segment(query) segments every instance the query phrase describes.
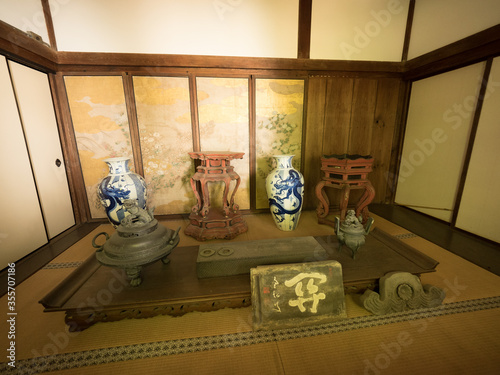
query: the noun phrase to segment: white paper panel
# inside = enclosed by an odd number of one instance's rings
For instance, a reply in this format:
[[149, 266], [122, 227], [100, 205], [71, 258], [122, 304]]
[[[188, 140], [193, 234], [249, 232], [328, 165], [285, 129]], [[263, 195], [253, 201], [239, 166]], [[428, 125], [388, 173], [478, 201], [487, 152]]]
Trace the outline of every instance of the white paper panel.
[[187, 1], [167, 0], [145, 0], [141, 1], [127, 0], [88, 0], [86, 1], [67, 1], [53, 17], [58, 49], [64, 51], [154, 53], [210, 55], [271, 57], [296, 57], [298, 32], [298, 0], [191, 0]]
[[47, 242], [43, 221], [25, 142], [5, 58], [0, 55], [0, 174], [1, 178], [0, 191], [0, 205], [4, 214], [0, 215], [0, 269], [6, 268], [8, 262], [14, 262], [33, 251]]
[[409, 0], [394, 1], [390, 0], [313, 0], [312, 5], [311, 46], [310, 56], [314, 59], [366, 60], [383, 61], [401, 61], [409, 4]]
[[500, 134], [500, 58], [496, 58], [493, 64], [488, 83], [480, 119], [472, 153], [465, 186], [456, 223], [457, 227], [500, 243], [500, 232], [498, 228], [498, 214], [500, 210], [500, 200], [498, 196], [500, 189], [500, 150], [499, 146]]
[[[18, 103], [37, 186], [49, 238], [54, 237], [75, 224], [65, 167], [48, 79], [46, 74], [16, 63], [9, 62], [12, 79]], [[56, 159], [61, 162], [60, 166], [56, 166]]]
[[418, 81], [413, 83], [396, 195], [395, 199], [398, 204], [405, 205], [446, 221], [450, 221], [456, 197], [457, 188], [459, 183], [473, 115], [475, 108], [484, 67], [484, 62]]
[[416, 0], [408, 57], [411, 59], [459, 40], [496, 25], [500, 23], [500, 1], [496, 0]]

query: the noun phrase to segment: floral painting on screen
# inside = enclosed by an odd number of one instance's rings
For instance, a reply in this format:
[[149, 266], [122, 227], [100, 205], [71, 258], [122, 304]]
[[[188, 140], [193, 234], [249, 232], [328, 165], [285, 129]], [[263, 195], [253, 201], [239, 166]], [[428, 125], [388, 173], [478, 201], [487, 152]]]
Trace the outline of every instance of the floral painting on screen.
[[133, 81], [144, 173], [148, 189], [148, 206], [154, 209], [155, 214], [163, 215], [167, 214], [188, 213], [195, 202], [193, 192], [189, 181], [194, 172], [193, 162], [188, 153], [192, 151], [193, 145], [190, 106], [189, 83], [187, 77], [146, 77], [134, 76]]
[[129, 127], [122, 80], [122, 76], [65, 76], [64, 79], [83, 176], [92, 218], [106, 218], [105, 210], [100, 203], [97, 193], [97, 183], [109, 173], [108, 165], [102, 160], [112, 157], [130, 157], [129, 167], [133, 170], [133, 161]]
[[300, 170], [304, 91], [304, 80], [269, 79], [256, 79], [256, 209], [268, 208], [268, 199], [265, 187], [265, 179], [272, 169], [273, 155], [291, 154], [295, 156], [293, 160], [293, 167]]

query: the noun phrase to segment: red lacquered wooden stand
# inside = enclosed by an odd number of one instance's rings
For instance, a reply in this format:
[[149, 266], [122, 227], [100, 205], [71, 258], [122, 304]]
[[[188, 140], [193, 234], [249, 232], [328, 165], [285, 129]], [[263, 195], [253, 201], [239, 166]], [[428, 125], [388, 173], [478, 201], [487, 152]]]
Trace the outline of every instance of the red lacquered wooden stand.
[[[234, 159], [241, 159], [245, 153], [239, 152], [217, 151], [202, 151], [198, 152], [189, 152], [190, 158], [201, 160], [201, 165], [197, 167], [196, 172], [190, 181], [193, 190], [198, 202], [192, 207], [192, 211], [189, 217], [190, 222], [184, 233], [201, 241], [212, 239], [231, 239], [242, 233], [246, 232], [248, 228], [239, 211], [239, 207], [234, 201], [235, 195], [240, 183], [240, 176], [234, 171], [234, 167], [230, 165], [230, 161]], [[224, 188], [222, 202], [222, 211], [211, 209], [209, 190], [207, 184], [210, 182], [224, 182]], [[229, 187], [232, 180], [236, 181], [235, 187], [231, 194], [230, 198], [228, 201]]]
[[345, 155], [335, 155], [325, 156], [321, 158], [321, 169], [324, 173], [320, 182], [316, 185], [315, 192], [319, 202], [317, 209], [318, 222], [322, 224], [333, 224], [333, 221], [325, 219], [329, 213], [329, 201], [328, 197], [324, 191], [324, 187], [333, 187], [342, 191], [340, 201], [340, 219], [344, 220], [345, 218], [351, 189], [364, 189], [364, 192], [355, 207], [356, 217], [362, 216], [364, 224], [369, 216], [368, 206], [375, 196], [375, 191], [371, 183], [367, 178], [368, 173], [372, 171], [373, 157], [369, 156], [353, 155], [343, 154]]

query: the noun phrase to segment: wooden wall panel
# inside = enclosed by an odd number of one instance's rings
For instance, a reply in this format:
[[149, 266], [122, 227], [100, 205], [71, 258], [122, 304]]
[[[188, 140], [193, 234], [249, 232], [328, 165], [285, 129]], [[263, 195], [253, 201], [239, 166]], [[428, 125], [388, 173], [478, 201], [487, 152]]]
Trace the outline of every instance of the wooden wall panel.
[[[355, 79], [351, 77], [328, 77], [327, 82], [325, 116], [325, 126], [323, 138], [322, 155], [341, 154], [347, 153], [349, 144], [350, 128], [352, 113], [353, 96], [354, 90], [353, 90]], [[324, 189], [329, 201], [334, 204], [340, 201], [341, 191], [336, 189]], [[320, 165], [319, 158], [315, 165]]]
[[342, 154], [347, 152], [349, 137], [349, 127], [351, 120], [352, 101], [354, 80], [352, 78], [340, 77], [327, 78], [326, 102], [325, 123], [322, 152], [326, 155], [333, 154]]
[[[389, 170], [397, 119], [400, 85], [401, 80], [397, 78], [374, 78], [339, 76], [311, 76], [309, 80], [306, 124], [307, 128], [305, 150], [305, 167], [304, 174], [306, 182], [305, 197], [305, 209], [316, 208], [318, 201], [313, 190], [321, 178], [320, 159], [323, 155], [350, 153], [351, 154], [372, 155], [374, 159], [374, 171], [368, 176], [377, 191], [373, 203], [380, 203], [385, 201], [388, 188], [387, 177]], [[333, 209], [339, 206], [340, 190], [328, 188], [325, 191]], [[361, 194], [362, 190], [352, 190], [350, 203], [354, 204]]]
[[371, 141], [373, 129], [375, 107], [377, 96], [377, 89], [378, 81], [373, 79], [367, 79], [361, 78], [355, 80], [353, 89], [352, 102], [352, 111], [351, 122], [349, 132], [349, 143], [347, 149], [347, 153], [352, 154], [369, 155], [371, 151]]
[[401, 80], [388, 78], [379, 80], [377, 94], [377, 102], [375, 110], [375, 116], [373, 124], [370, 153], [374, 158], [373, 172], [370, 175], [370, 180], [375, 188], [375, 195], [374, 202], [381, 203], [387, 203], [386, 198], [391, 188], [391, 181], [388, 179], [391, 161], [391, 155], [395, 146], [395, 139], [394, 135], [397, 127], [398, 111], [398, 105], [401, 94], [402, 87]]
[[326, 79], [315, 77], [310, 77], [308, 81], [307, 107], [307, 118], [305, 126], [304, 155], [304, 163], [303, 172], [305, 181], [304, 185], [304, 208], [315, 208], [317, 204], [317, 199], [315, 198], [314, 191], [315, 186], [320, 179], [320, 172], [319, 161], [322, 155], [324, 129], [325, 123], [325, 97], [327, 83]]

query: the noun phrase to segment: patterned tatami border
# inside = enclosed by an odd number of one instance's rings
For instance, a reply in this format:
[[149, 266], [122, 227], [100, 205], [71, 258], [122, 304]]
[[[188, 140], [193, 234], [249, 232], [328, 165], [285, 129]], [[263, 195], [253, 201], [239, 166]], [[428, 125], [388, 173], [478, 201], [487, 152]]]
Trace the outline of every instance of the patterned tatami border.
[[52, 263], [49, 263], [42, 268], [45, 269], [52, 269], [71, 268], [76, 268], [80, 266], [83, 262], [81, 261], [76, 261], [74, 262]]
[[[16, 361], [16, 374], [36, 374], [50, 371], [63, 370], [123, 361], [135, 360], [218, 349], [247, 346], [257, 344], [323, 335], [414, 320], [498, 308], [500, 307], [500, 296], [445, 304], [437, 308], [429, 308], [378, 316], [372, 315], [341, 320], [334, 323], [305, 327], [268, 331], [247, 332], [149, 343], [131, 345], [48, 356]], [[0, 373], [8, 373], [8, 367], [5, 363], [0, 365]]]
[[412, 238], [414, 238], [419, 237], [416, 234], [412, 233], [406, 233], [402, 234], [394, 235], [394, 237], [399, 239], [402, 240]]

